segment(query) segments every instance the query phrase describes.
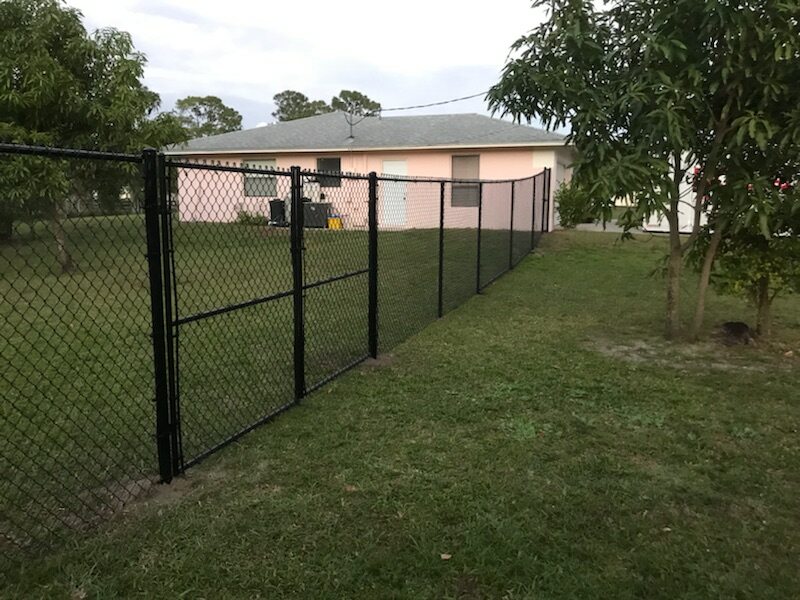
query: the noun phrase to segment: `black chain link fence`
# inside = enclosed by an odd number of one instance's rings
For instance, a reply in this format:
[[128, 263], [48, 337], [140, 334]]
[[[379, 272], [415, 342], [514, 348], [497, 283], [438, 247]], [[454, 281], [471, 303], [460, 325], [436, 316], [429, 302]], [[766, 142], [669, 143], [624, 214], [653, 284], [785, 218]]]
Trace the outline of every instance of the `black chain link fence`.
[[46, 546], [67, 531], [86, 529], [146, 492], [155, 482], [166, 481], [299, 401], [305, 395], [368, 358], [393, 347], [484, 288], [527, 256], [548, 226], [550, 171], [517, 181], [463, 181], [273, 169], [257, 164], [174, 160], [151, 151], [130, 155], [0, 145], [0, 275], [3, 346], [0, 490], [0, 554]]

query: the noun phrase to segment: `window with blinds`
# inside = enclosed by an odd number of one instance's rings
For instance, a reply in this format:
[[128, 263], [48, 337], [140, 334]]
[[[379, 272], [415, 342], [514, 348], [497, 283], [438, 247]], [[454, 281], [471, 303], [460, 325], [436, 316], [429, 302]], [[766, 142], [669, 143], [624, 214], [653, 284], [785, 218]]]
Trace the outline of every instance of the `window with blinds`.
[[[244, 173], [244, 193], [245, 197], [273, 197], [277, 196], [277, 183], [276, 179], [273, 175], [266, 173], [262, 174], [250, 173]], [[250, 160], [243, 163], [244, 168], [259, 169], [276, 169], [276, 159], [265, 159], [263, 160]]]
[[[477, 207], [479, 203], [479, 184], [470, 182], [454, 182], [452, 185], [451, 206], [456, 207]], [[479, 163], [479, 155], [454, 155], [452, 158], [452, 179], [472, 179], [476, 180], [480, 178]]]

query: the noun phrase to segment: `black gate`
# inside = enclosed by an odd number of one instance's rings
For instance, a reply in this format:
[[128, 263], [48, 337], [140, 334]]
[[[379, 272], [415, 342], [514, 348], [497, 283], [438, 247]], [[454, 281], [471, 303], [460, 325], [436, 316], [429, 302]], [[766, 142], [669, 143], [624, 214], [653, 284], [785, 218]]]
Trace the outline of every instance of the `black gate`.
[[[375, 203], [377, 186], [375, 177], [305, 172], [294, 166], [291, 171], [147, 158], [147, 168], [156, 169], [161, 186], [147, 195], [152, 202], [147, 237], [162, 248], [152, 247], [151, 277], [162, 283], [152, 287], [154, 332], [154, 356], [157, 367], [156, 382], [160, 474], [165, 481], [285, 410], [306, 395], [377, 352], [377, 235]], [[240, 208], [236, 216], [223, 213], [230, 197], [240, 197], [244, 188], [246, 198], [278, 197], [286, 211], [284, 223], [263, 214]], [[181, 196], [192, 195], [192, 207], [181, 206]], [[210, 257], [219, 257], [220, 271], [216, 270]], [[334, 204], [347, 209], [337, 214], [330, 209]], [[329, 197], [321, 197], [321, 183]]]

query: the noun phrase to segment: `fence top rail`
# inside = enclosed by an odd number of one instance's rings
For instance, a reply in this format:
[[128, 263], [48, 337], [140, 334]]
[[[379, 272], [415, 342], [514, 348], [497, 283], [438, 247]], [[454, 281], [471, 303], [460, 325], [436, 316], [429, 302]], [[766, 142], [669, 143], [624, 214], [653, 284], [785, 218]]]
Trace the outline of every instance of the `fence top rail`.
[[248, 167], [219, 162], [197, 162], [181, 160], [173, 160], [167, 156], [165, 163], [168, 167], [203, 170], [261, 175], [288, 177], [291, 175], [291, 171], [287, 169], [273, 169], [254, 167]]
[[442, 178], [415, 176], [399, 176], [384, 174], [378, 174], [376, 178], [380, 181], [397, 181], [429, 183], [482, 184], [492, 184], [515, 183], [534, 179], [539, 176], [545, 174], [545, 169], [526, 177], [503, 179], [474, 179]]
[[9, 143], [0, 143], [0, 154], [11, 154], [48, 157], [65, 159], [72, 158], [90, 159], [134, 163], [142, 163], [142, 155], [99, 151], [61, 148]]
[[369, 180], [369, 174], [348, 172], [335, 172], [311, 170], [301, 170], [300, 173], [302, 177], [319, 177], [319, 176], [331, 178], [337, 178], [355, 180], [362, 180], [366, 181]]

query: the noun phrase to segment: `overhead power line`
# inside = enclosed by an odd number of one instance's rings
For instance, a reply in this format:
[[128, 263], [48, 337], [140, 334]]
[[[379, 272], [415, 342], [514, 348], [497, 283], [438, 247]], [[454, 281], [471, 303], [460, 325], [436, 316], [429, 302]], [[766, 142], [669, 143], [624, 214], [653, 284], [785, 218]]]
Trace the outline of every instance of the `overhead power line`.
[[486, 95], [488, 91], [457, 98], [441, 101], [425, 104], [402, 107], [384, 108], [380, 110], [381, 113], [393, 111], [401, 111], [438, 106], [461, 101], [470, 99]]

